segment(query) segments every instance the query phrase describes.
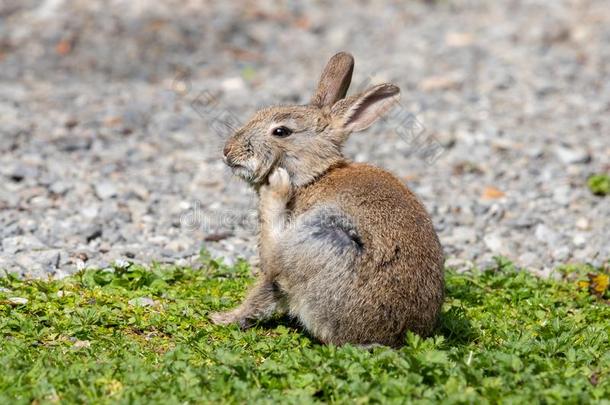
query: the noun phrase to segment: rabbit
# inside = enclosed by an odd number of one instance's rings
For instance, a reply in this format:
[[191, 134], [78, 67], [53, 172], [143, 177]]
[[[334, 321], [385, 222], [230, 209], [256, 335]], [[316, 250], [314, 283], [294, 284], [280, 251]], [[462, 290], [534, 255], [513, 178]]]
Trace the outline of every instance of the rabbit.
[[433, 333], [444, 297], [444, 254], [430, 218], [421, 202], [401, 181], [383, 169], [367, 164], [350, 162], [342, 153], [342, 146], [352, 132], [364, 131], [399, 101], [399, 88], [391, 84], [376, 85], [359, 94], [346, 97], [355, 62], [350, 54], [342, 52], [331, 57], [322, 74], [316, 91], [307, 105], [269, 107], [258, 111], [251, 120], [228, 139], [223, 150], [224, 160], [234, 173], [248, 182], [258, 192], [260, 229], [259, 248], [261, 271], [242, 304], [233, 310], [211, 314], [214, 324], [238, 324], [242, 329], [278, 314], [287, 314], [297, 319], [307, 332], [323, 344], [383, 345], [397, 347], [404, 343], [406, 330], [425, 336]]

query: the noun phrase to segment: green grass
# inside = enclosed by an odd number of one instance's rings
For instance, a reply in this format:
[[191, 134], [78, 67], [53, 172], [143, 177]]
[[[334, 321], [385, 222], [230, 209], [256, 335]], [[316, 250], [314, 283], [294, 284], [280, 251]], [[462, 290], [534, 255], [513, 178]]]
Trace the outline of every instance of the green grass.
[[596, 174], [589, 177], [587, 181], [587, 184], [591, 192], [596, 195], [601, 196], [610, 195], [610, 176], [605, 174]]
[[[425, 340], [409, 333], [401, 350], [379, 347], [369, 352], [352, 346], [336, 347], [320, 345], [287, 320], [275, 320], [246, 331], [210, 325], [207, 314], [238, 303], [251, 279], [245, 263], [230, 267], [209, 259], [203, 271], [153, 266], [150, 272], [136, 265], [110, 270], [87, 271], [63, 281], [21, 281], [9, 276], [0, 280], [0, 367], [0, 404], [43, 403], [242, 403], [246, 401], [299, 403], [318, 402], [359, 403], [373, 402], [406, 403], [610, 403], [610, 307], [607, 302], [608, 292], [589, 293], [600, 286], [589, 280], [553, 281], [537, 279], [501, 260], [495, 270], [465, 274], [447, 273], [447, 300], [437, 334]], [[598, 278], [606, 277], [605, 270], [596, 269]]]

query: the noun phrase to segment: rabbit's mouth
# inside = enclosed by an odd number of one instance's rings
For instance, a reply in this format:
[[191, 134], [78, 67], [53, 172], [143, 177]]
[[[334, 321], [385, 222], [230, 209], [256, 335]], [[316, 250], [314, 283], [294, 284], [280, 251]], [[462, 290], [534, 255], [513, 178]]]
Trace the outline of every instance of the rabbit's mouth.
[[225, 158], [225, 162], [231, 169], [234, 175], [244, 180], [252, 186], [256, 187], [266, 182], [269, 175], [276, 167], [278, 163], [277, 159], [264, 160], [262, 163], [255, 159], [248, 159], [238, 163], [233, 160]]
[[250, 169], [245, 166], [241, 165], [232, 165], [231, 168], [233, 174], [247, 181], [248, 182], [252, 182], [254, 179], [254, 173]]
[[254, 176], [254, 172], [246, 165], [237, 163], [233, 160], [225, 156], [223, 159], [224, 163], [230, 168], [233, 174], [249, 182], [253, 180]]
[[262, 176], [260, 175], [254, 170], [247, 166], [243, 165], [235, 165], [231, 167], [231, 168], [234, 175], [242, 179], [247, 182], [250, 186], [257, 187], [261, 184], [266, 180], [266, 175]]

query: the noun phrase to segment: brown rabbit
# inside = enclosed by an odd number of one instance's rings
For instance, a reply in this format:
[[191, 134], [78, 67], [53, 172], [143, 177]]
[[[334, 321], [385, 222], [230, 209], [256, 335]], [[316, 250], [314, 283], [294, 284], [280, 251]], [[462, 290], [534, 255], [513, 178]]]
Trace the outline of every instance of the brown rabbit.
[[218, 324], [238, 323], [243, 328], [282, 311], [296, 317], [308, 331], [322, 342], [339, 345], [347, 343], [362, 345], [378, 344], [400, 346], [408, 329], [423, 336], [429, 334], [435, 326], [444, 297], [443, 252], [429, 216], [414, 194], [390, 173], [374, 166], [349, 162], [342, 154], [342, 145], [351, 133], [366, 129], [398, 101], [400, 89], [390, 84], [377, 85], [360, 94], [345, 97], [353, 70], [353, 57], [346, 53], [339, 53], [331, 58], [322, 74], [318, 87], [309, 105], [269, 107], [260, 111], [227, 141], [224, 150], [225, 161], [235, 173], [249, 182], [259, 193], [261, 275], [242, 304], [229, 312], [212, 314], [211, 319]]

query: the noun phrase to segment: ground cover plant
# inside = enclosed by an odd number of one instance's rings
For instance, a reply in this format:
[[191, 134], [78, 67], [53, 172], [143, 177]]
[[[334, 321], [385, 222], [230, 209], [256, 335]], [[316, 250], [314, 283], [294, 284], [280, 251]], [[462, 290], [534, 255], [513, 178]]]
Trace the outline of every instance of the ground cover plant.
[[566, 266], [563, 270], [567, 275], [560, 281], [538, 279], [500, 258], [493, 269], [463, 273], [447, 271], [447, 298], [437, 335], [424, 339], [407, 334], [404, 348], [397, 350], [382, 347], [366, 350], [351, 346], [337, 347], [319, 345], [288, 319], [276, 319], [246, 331], [209, 324], [208, 313], [237, 304], [251, 280], [249, 267], [242, 261], [231, 267], [206, 257], [203, 269], [144, 267], [124, 263], [111, 269], [84, 271], [73, 277], [59, 281], [21, 280], [8, 276], [0, 279], [0, 403], [209, 403], [277, 402], [390, 403], [525, 403], [610, 403], [610, 367], [608, 269], [595, 269], [584, 266]]
[[597, 174], [589, 177], [587, 183], [590, 190], [593, 194], [600, 196], [610, 195], [610, 176], [605, 174]]

